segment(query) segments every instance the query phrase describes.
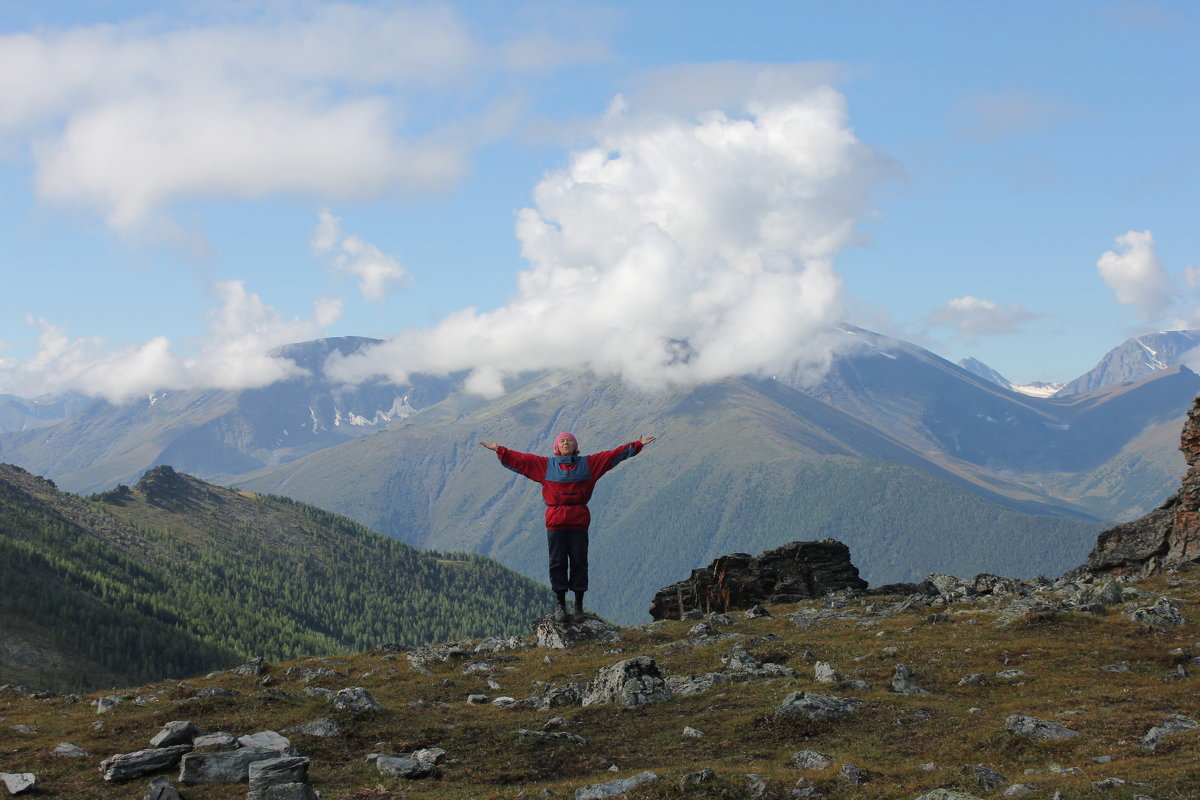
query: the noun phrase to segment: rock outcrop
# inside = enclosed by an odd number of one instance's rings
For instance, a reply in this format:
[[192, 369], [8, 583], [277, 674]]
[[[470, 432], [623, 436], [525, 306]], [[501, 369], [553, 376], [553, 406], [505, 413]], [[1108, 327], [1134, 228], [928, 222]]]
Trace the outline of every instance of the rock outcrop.
[[705, 568], [693, 570], [689, 578], [661, 589], [654, 597], [649, 612], [654, 619], [680, 619], [685, 612], [695, 608], [706, 613], [748, 609], [758, 604], [784, 604], [819, 598], [830, 593], [848, 589], [856, 593], [864, 591], [868, 584], [859, 577], [858, 569], [851, 563], [849, 548], [839, 541], [827, 538], [819, 541], [793, 542], [755, 556], [739, 552], [722, 556]]
[[1200, 396], [1194, 402], [1183, 428], [1180, 448], [1188, 465], [1180, 489], [1161, 506], [1140, 519], [1118, 525], [1101, 533], [1082, 570], [1095, 574], [1108, 574], [1146, 577], [1185, 563], [1200, 561]]

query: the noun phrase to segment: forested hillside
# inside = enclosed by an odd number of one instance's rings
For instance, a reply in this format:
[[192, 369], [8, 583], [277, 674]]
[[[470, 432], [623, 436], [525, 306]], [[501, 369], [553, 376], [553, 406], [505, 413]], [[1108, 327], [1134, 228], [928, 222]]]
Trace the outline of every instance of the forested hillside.
[[275, 659], [317, 654], [356, 652], [384, 642], [412, 645], [461, 637], [523, 632], [547, 604], [547, 589], [479, 555], [425, 553], [338, 516], [294, 501], [223, 489], [163, 467], [152, 470], [134, 487], [122, 486], [87, 500], [55, 490], [52, 483], [0, 464], [0, 631], [6, 644], [0, 652], [0, 682], [26, 682], [49, 688], [83, 688], [193, 674], [259, 656]]

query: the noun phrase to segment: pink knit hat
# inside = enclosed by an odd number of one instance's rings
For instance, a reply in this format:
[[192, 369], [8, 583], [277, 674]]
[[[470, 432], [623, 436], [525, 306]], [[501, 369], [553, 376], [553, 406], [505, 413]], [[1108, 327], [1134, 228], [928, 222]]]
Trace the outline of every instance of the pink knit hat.
[[562, 432], [555, 438], [554, 449], [555, 453], [558, 452], [560, 444], [565, 440], [570, 440], [573, 446], [574, 451], [578, 453], [578, 445], [576, 437], [572, 434], [568, 432]]

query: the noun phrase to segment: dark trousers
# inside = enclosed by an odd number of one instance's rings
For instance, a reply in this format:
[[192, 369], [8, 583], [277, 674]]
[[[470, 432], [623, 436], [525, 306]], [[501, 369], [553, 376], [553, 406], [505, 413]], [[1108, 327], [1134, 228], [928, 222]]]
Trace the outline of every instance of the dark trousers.
[[549, 558], [549, 573], [551, 588], [555, 591], [585, 592], [588, 588], [588, 530], [553, 529], [547, 531]]

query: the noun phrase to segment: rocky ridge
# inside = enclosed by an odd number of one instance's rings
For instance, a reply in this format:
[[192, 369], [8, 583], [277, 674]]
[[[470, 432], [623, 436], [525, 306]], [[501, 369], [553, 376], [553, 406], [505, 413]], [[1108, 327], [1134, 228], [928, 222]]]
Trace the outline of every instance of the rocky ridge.
[[260, 660], [203, 677], [88, 697], [51, 695], [9, 685], [0, 689], [0, 772], [10, 791], [59, 796], [185, 798], [205, 786], [203, 796], [268, 800], [327, 798], [568, 797], [892, 798], [1103, 797], [1115, 786], [1153, 798], [1195, 797], [1196, 775], [1186, 767], [1200, 752], [1193, 672], [1200, 667], [1199, 573], [1183, 567], [1142, 582], [1128, 576], [1077, 576], [1035, 581], [932, 575], [909, 595], [830, 594], [822, 598], [728, 613], [684, 612], [684, 618], [619, 629], [591, 617], [583, 635], [547, 617], [536, 621], [533, 635], [452, 642], [415, 648], [383, 646], [355, 657], [308, 659], [278, 665]]

